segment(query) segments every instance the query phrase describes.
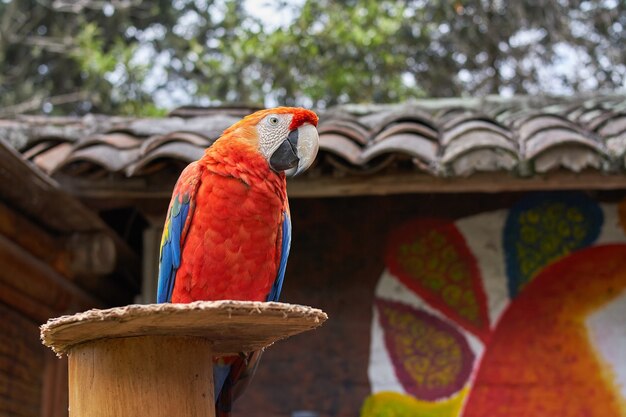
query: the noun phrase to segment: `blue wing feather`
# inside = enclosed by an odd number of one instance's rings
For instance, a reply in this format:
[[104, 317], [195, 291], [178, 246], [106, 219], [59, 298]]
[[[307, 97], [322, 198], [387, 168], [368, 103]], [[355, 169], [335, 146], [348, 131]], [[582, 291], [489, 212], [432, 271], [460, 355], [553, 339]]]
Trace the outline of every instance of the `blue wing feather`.
[[171, 242], [166, 242], [162, 249], [162, 251], [159, 269], [159, 277], [157, 293], [157, 303], [164, 303], [170, 301], [173, 288], [175, 269], [173, 265], [172, 257], [170, 248]]
[[269, 294], [268, 293], [267, 301], [278, 301], [282, 288], [288, 258], [290, 249], [291, 239], [291, 226], [290, 217], [288, 211], [283, 212], [282, 236], [281, 255], [279, 267], [276, 279]]
[[214, 381], [214, 391], [215, 399], [217, 400], [226, 380], [229, 375], [232, 366], [230, 364], [226, 364], [214, 363], [213, 373]]
[[195, 205], [195, 195], [201, 182], [202, 166], [195, 162], [189, 165], [184, 169], [175, 186], [165, 224], [161, 246], [159, 269], [159, 278], [157, 292], [157, 303], [171, 302], [171, 300], [176, 278], [176, 273], [181, 264], [181, 255], [187, 231], [190, 227]]
[[[168, 228], [166, 239], [161, 249], [161, 255], [159, 273], [159, 280], [157, 296], [157, 303], [171, 302], [171, 299], [177, 270], [180, 266], [181, 260], [182, 236], [184, 227], [186, 223], [190, 207], [190, 202], [181, 203], [179, 209], [174, 205], [170, 211], [170, 218], [166, 226]], [[178, 194], [173, 199], [179, 199]]]

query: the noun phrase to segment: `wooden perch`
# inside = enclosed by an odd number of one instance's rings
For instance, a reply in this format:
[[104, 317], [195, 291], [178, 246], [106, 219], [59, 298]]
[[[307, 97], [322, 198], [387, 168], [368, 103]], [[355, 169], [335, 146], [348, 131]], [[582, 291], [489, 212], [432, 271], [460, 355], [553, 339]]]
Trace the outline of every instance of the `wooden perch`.
[[317, 309], [302, 306], [271, 302], [214, 301], [185, 304], [164, 304], [134, 305], [106, 310], [94, 310], [50, 320], [40, 328], [42, 341], [59, 355], [67, 354], [69, 358], [69, 391], [70, 417], [98, 417], [137, 416], [168, 417], [176, 415], [206, 417], [214, 416], [214, 399], [211, 357], [263, 349], [276, 341], [320, 326], [327, 318], [326, 314]]

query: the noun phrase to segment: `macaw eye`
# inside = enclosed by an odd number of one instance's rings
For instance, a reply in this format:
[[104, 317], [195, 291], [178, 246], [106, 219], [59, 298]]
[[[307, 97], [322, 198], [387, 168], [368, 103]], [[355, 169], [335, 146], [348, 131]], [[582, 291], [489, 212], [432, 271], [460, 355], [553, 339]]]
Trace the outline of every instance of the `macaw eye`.
[[268, 118], [268, 123], [273, 126], [274, 126], [278, 125], [279, 121], [278, 117], [274, 116], [272, 116]]

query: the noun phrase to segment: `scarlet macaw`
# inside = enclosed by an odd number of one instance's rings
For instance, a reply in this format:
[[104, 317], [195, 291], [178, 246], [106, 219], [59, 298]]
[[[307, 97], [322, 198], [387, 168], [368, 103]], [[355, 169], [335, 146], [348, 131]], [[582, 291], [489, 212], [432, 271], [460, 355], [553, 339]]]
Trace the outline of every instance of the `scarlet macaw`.
[[[286, 175], [296, 175], [309, 168], [318, 151], [317, 116], [311, 111], [300, 108], [279, 107], [260, 111], [248, 116], [224, 131], [223, 135], [208, 148], [202, 158], [186, 167], [175, 185], [162, 236], [157, 302], [187, 303], [199, 300], [223, 300], [277, 301], [281, 292], [291, 240], [291, 225], [286, 189]], [[246, 386], [247, 375], [254, 371], [260, 353], [221, 359], [214, 366], [217, 415], [229, 415], [232, 398]]]

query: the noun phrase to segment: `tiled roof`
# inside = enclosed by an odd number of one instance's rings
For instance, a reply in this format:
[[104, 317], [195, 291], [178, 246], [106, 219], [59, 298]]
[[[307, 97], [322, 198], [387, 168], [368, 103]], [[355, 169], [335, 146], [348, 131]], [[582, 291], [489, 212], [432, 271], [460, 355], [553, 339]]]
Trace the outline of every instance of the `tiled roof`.
[[[626, 96], [604, 96], [582, 99], [558, 99], [523, 97], [508, 100], [495, 97], [476, 99], [427, 100], [396, 105], [350, 105], [334, 108], [320, 114], [320, 155], [308, 177], [364, 175], [393, 172], [416, 172], [438, 177], [466, 177], [478, 172], [504, 171], [522, 178], [558, 170], [578, 172], [588, 169], [610, 173], [624, 172], [626, 167]], [[181, 108], [167, 117], [157, 119], [111, 117], [90, 115], [80, 118], [55, 118], [32, 116], [0, 121], [0, 137], [8, 140], [27, 158], [51, 175], [87, 178], [107, 176], [119, 179], [148, 176], [171, 166], [178, 168], [202, 156], [203, 152], [224, 129], [255, 108], [232, 107], [219, 109]]]

